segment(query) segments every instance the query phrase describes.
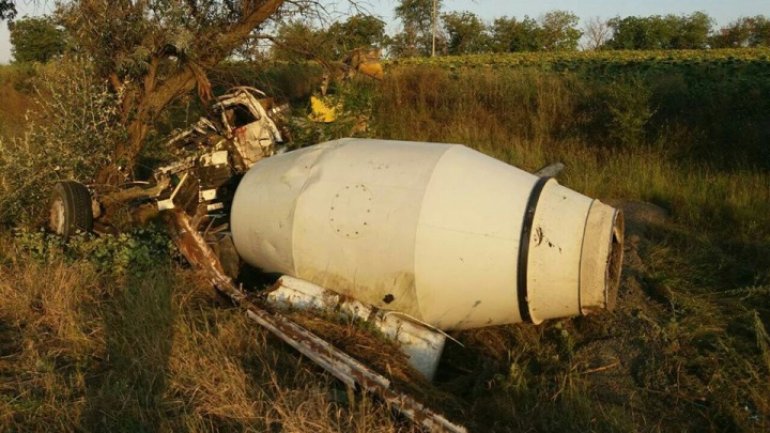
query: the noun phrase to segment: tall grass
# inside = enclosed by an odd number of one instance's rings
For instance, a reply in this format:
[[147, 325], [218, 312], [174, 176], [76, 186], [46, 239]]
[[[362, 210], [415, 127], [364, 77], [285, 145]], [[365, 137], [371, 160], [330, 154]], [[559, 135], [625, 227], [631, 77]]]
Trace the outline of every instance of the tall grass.
[[[0, 432], [142, 432], [157, 431], [212, 432], [319, 431], [393, 432], [398, 428], [385, 408], [373, 404], [366, 397], [354, 406], [337, 404], [330, 394], [332, 379], [270, 339], [268, 334], [216, 297], [208, 282], [155, 252], [151, 260], [132, 260], [117, 276], [105, 259], [76, 255], [48, 238], [37, 236], [11, 237], [3, 233], [0, 255], [0, 368]], [[108, 240], [79, 240], [99, 252]], [[115, 261], [124, 256], [125, 250], [112, 244]], [[131, 249], [139, 249], [148, 241], [140, 239]]]
[[[497, 431], [536, 430], [666, 431], [675, 430], [761, 431], [770, 425], [770, 388], [765, 329], [770, 322], [770, 302], [765, 294], [770, 280], [770, 175], [767, 160], [745, 158], [755, 150], [741, 151], [741, 139], [753, 144], [756, 124], [736, 112], [720, 121], [734, 127], [735, 146], [717, 151], [723, 140], [724, 128], [714, 128], [712, 116], [698, 116], [703, 107], [684, 113], [674, 109], [672, 96], [710, 103], [714, 95], [701, 95], [702, 83], [681, 81], [676, 89], [634, 75], [599, 81], [569, 73], [550, 73], [528, 68], [489, 69], [400, 66], [390, 70], [373, 105], [374, 135], [387, 138], [462, 143], [530, 171], [559, 160], [568, 167], [558, 180], [576, 190], [621, 206], [634, 201], [651, 202], [669, 214], [668, 220], [649, 227], [631, 219], [619, 309], [615, 314], [548, 324], [539, 328], [520, 326], [462, 333], [459, 339], [479, 352], [449, 352], [448, 356], [461, 367], [477, 372], [452, 378], [440, 386], [453, 387], [465, 380], [478, 387], [479, 370], [489, 369], [486, 385], [477, 391], [466, 382], [457, 389], [475, 410], [493, 413], [510, 424], [494, 426]], [[724, 103], [749, 100], [752, 88], [743, 86]], [[753, 110], [770, 115], [762, 101]], [[689, 155], [697, 146], [709, 152]], [[670, 113], [667, 119], [656, 118], [660, 112]], [[725, 114], [730, 107], [713, 108]]]
[[[724, 148], [724, 155], [705, 161], [700, 154], [685, 158], [679, 154], [694, 140], [703, 139], [710, 125], [709, 118], [696, 128], [672, 120], [663, 127], [652, 122], [651, 114], [664, 108], [653, 100], [665, 98], [640, 79], [623, 77], [609, 84], [593, 82], [572, 74], [545, 73], [540, 70], [522, 68], [487, 70], [474, 69], [449, 71], [435, 67], [395, 67], [381, 86], [373, 115], [374, 135], [388, 138], [463, 143], [525, 169], [534, 170], [558, 159], [568, 166], [561, 181], [587, 194], [609, 198], [635, 199], [654, 202], [668, 209], [679, 223], [718, 230], [727, 229], [734, 236], [767, 240], [770, 235], [770, 176], [765, 168], [770, 161], [754, 160], [727, 167], [722, 164], [737, 150]], [[736, 140], [753, 135], [749, 123], [735, 130]], [[708, 146], [718, 146], [717, 137], [711, 137]], [[733, 119], [723, 120], [738, 122], [741, 114], [736, 113]], [[693, 94], [700, 91], [694, 83]]]

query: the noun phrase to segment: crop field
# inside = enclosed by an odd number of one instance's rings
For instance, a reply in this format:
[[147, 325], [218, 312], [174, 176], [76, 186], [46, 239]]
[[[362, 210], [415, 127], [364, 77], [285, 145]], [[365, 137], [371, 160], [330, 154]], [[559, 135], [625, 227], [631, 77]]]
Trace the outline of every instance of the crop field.
[[748, 68], [757, 67], [756, 71], [766, 70], [770, 56], [770, 48], [747, 48], [741, 49], [686, 50], [661, 50], [657, 51], [641, 50], [612, 50], [557, 52], [494, 53], [457, 56], [418, 57], [395, 60], [393, 64], [406, 65], [433, 65], [452, 68], [459, 67], [484, 67], [507, 68], [521, 66], [533, 66], [547, 70], [564, 71], [574, 71], [586, 69], [611, 69], [621, 67], [662, 68], [673, 66], [685, 69], [689, 66], [705, 65], [713, 69], [725, 68], [725, 72], [729, 72], [731, 68]]
[[[558, 182], [625, 210], [627, 221], [625, 259], [617, 308], [613, 312], [534, 325], [499, 326], [451, 334], [462, 344], [448, 343], [434, 384], [418, 383], [420, 399], [476, 432], [561, 431], [637, 432], [704, 431], [764, 432], [770, 427], [770, 114], [770, 50], [737, 50], [510, 54], [401, 60], [388, 63], [382, 82], [360, 77], [332, 89], [342, 106], [337, 123], [307, 123], [307, 99], [318, 79], [318, 65], [229, 63], [211, 75], [215, 88], [251, 83], [293, 103], [292, 133], [296, 147], [344, 136], [461, 143], [531, 172], [556, 161], [567, 165]], [[122, 235], [77, 239], [67, 245], [39, 231], [45, 203], [31, 201], [24, 217], [14, 221], [4, 214], [0, 244], [0, 432], [150, 431], [201, 432], [375, 432], [417, 431], [376, 400], [346, 392], [328, 375], [248, 321], [215, 293], [172, 249], [162, 227], [127, 227]], [[371, 337], [353, 341], [356, 330], [304, 318], [303, 324], [395, 375], [397, 358], [388, 357]], [[0, 69], [0, 95], [13, 95], [13, 104], [34, 110], [32, 83], [37, 72], [9, 70]], [[19, 152], [35, 149], [17, 111], [0, 106], [0, 143]], [[17, 193], [11, 175], [24, 160], [0, 156], [0, 203]], [[166, 130], [195, 117], [196, 103], [184, 101], [163, 119]], [[164, 158], [157, 146], [149, 148], [146, 162]], [[23, 167], [29, 171], [60, 173], [51, 166]]]

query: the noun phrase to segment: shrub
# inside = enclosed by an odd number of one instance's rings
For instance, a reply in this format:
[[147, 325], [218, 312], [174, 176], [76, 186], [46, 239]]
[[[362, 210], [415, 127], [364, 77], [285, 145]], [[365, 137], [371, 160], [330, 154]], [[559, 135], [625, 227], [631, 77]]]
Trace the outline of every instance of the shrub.
[[108, 91], [107, 83], [94, 80], [89, 64], [81, 60], [67, 59], [42, 67], [39, 76], [33, 80], [38, 110], [27, 115], [25, 132], [19, 137], [8, 139], [0, 139], [0, 225], [23, 225], [37, 222], [43, 214], [50, 187], [58, 180], [71, 179], [90, 180], [98, 169], [109, 161], [110, 150], [119, 142], [126, 139], [127, 134], [118, 121], [120, 97]]
[[18, 230], [15, 234], [15, 246], [24, 255], [44, 263], [60, 260], [70, 263], [87, 262], [106, 275], [115, 278], [123, 278], [130, 272], [135, 275], [151, 271], [160, 264], [165, 264], [171, 256], [173, 245], [166, 232], [161, 226], [149, 226], [114, 235], [106, 235], [96, 236], [88, 234], [79, 234], [66, 241], [60, 236], [42, 231]]
[[607, 87], [605, 95], [606, 106], [609, 117], [609, 137], [620, 147], [635, 147], [645, 143], [645, 128], [655, 112], [650, 106], [651, 91], [647, 85], [639, 78], [632, 77], [614, 82]]

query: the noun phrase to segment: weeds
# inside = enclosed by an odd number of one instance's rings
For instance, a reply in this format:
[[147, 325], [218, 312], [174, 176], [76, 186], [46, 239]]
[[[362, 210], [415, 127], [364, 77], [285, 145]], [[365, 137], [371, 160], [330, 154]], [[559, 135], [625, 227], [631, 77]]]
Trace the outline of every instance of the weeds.
[[616, 81], [607, 87], [605, 100], [610, 118], [609, 123], [610, 138], [623, 148], [638, 148], [645, 144], [645, 130], [654, 113], [650, 105], [651, 91], [640, 78], [633, 77], [625, 81]]
[[162, 226], [151, 226], [144, 228], [137, 228], [132, 231], [113, 235], [96, 236], [89, 234], [79, 234], [66, 241], [59, 236], [44, 231], [32, 232], [21, 229], [15, 233], [14, 245], [17, 252], [43, 263], [50, 261], [62, 261], [70, 263], [86, 260], [97, 269], [99, 269], [112, 278], [126, 278], [130, 272], [135, 273], [154, 268], [159, 263], [172, 257], [173, 245], [166, 232]]

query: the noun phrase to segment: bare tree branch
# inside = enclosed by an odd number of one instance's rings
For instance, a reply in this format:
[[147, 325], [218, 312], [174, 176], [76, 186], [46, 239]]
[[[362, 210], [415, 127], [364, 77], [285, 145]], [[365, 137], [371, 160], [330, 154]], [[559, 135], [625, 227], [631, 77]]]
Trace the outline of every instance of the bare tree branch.
[[592, 18], [587, 21], [584, 27], [584, 34], [585, 40], [583, 49], [596, 50], [601, 48], [612, 36], [612, 29], [607, 21], [597, 16]]

